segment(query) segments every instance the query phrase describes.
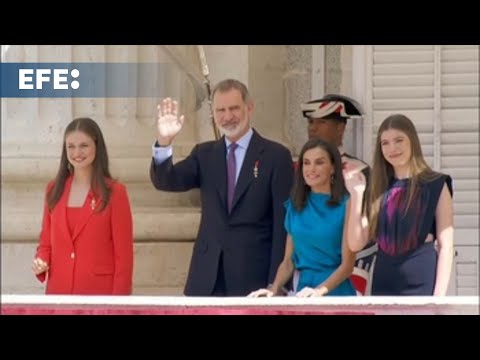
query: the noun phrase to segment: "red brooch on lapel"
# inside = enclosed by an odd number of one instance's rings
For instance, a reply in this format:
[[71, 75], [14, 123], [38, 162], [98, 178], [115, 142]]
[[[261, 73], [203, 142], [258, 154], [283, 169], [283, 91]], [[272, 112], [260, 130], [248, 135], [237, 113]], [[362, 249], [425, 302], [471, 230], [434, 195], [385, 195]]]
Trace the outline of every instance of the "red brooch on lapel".
[[255, 178], [258, 178], [258, 172], [259, 160], [258, 160], [256, 161], [255, 162], [253, 172]]

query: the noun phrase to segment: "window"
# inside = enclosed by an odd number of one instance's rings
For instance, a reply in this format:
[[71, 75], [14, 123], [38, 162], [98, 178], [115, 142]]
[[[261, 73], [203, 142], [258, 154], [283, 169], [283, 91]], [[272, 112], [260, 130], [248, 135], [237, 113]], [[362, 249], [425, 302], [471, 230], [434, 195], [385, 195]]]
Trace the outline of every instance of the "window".
[[354, 96], [360, 100], [365, 106], [366, 115], [363, 124], [363, 158], [370, 162], [373, 156], [374, 142], [379, 125], [386, 117], [394, 113], [403, 113], [414, 121], [421, 140], [423, 152], [428, 162], [434, 169], [451, 175], [454, 182], [454, 209], [456, 260], [451, 285], [450, 294], [467, 295], [478, 295], [479, 209], [479, 59], [480, 46], [476, 45], [413, 45], [393, 46], [383, 45], [381, 46], [355, 46], [353, 60]]

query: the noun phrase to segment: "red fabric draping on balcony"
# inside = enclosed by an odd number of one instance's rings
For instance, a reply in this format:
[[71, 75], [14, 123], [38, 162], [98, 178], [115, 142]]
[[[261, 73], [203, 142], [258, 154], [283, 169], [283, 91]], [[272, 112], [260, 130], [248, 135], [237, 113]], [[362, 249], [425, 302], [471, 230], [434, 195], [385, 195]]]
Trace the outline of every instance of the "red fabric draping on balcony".
[[55, 306], [49, 305], [50, 306], [40, 305], [36, 306], [28, 305], [2, 305], [1, 312], [2, 315], [354, 315], [373, 315], [375, 312], [361, 311], [337, 311], [317, 310], [313, 307], [301, 308], [283, 308], [273, 307], [269, 308], [263, 307], [183, 307], [169, 307], [117, 306], [63, 306], [59, 305]]

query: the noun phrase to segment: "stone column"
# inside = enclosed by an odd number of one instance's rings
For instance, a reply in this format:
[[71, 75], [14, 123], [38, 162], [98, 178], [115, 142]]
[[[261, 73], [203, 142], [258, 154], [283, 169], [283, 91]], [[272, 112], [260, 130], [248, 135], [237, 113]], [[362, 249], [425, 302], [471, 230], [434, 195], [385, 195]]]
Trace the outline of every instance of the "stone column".
[[292, 145], [292, 152], [295, 158], [298, 156], [303, 145], [308, 139], [306, 121], [301, 112], [301, 104], [311, 99], [312, 79], [312, 46], [306, 45], [289, 45], [287, 48], [287, 59], [286, 70], [284, 76], [286, 91], [286, 107], [287, 111], [286, 116], [285, 127], [288, 139]]
[[[348, 96], [352, 96], [352, 46], [348, 45], [326, 45], [326, 93], [337, 93]], [[356, 142], [357, 136], [357, 127], [354, 121], [348, 121], [345, 132], [343, 145], [347, 152], [353, 155], [357, 155], [357, 146]]]

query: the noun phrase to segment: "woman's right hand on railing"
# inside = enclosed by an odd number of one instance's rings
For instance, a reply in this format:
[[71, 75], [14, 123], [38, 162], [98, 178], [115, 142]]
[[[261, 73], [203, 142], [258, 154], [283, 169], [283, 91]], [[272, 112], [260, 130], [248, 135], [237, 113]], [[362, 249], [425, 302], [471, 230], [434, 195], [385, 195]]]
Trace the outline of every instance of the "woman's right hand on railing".
[[247, 297], [251, 298], [264, 297], [271, 297], [275, 295], [274, 292], [268, 289], [264, 288], [254, 291], [247, 295]]

